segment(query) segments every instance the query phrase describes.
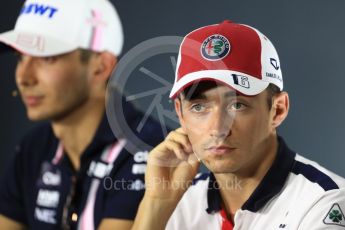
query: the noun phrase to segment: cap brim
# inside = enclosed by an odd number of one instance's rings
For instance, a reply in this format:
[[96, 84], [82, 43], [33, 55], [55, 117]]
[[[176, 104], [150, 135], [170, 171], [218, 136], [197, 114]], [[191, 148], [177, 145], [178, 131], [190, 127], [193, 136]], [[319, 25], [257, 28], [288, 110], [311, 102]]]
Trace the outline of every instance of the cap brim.
[[221, 82], [229, 86], [240, 93], [249, 96], [253, 96], [258, 94], [265, 90], [270, 83], [244, 73], [228, 70], [206, 70], [204, 71], [199, 71], [188, 74], [182, 77], [179, 81], [175, 82], [173, 87], [169, 96], [170, 98], [174, 98], [184, 89], [194, 83], [197, 82], [209, 80], [214, 80], [218, 82]]
[[46, 35], [39, 35], [24, 31], [19, 31], [13, 30], [0, 34], [0, 42], [5, 43], [0, 48], [0, 52], [4, 52], [10, 50], [6, 45], [22, 53], [32, 56], [42, 57], [51, 56], [67, 53], [72, 51], [78, 48], [76, 45], [68, 43], [62, 41]]

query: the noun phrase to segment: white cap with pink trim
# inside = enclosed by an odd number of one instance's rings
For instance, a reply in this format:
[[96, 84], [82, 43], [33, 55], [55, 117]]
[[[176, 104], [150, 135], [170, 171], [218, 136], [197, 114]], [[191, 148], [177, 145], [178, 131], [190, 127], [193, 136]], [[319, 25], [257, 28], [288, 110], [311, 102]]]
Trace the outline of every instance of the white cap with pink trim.
[[13, 30], [6, 32], [0, 34], [0, 41], [8, 46], [28, 55], [41, 57], [57, 55], [69, 52], [79, 48], [95, 51], [108, 51], [117, 56], [120, 54], [123, 46], [123, 34], [122, 25], [118, 13], [111, 3], [107, 0], [26, 0], [22, 8]]
[[211, 25], [199, 28], [186, 35], [180, 46], [180, 50], [177, 61], [177, 66], [174, 84], [170, 94], [170, 98], [176, 98], [181, 91], [195, 82], [199, 82], [205, 80], [212, 80], [226, 84], [242, 94], [247, 95], [256, 95], [262, 92], [271, 83], [283, 90], [283, 80], [280, 65], [279, 57], [273, 45], [268, 38], [256, 29], [247, 25], [239, 24], [227, 20], [219, 24]]

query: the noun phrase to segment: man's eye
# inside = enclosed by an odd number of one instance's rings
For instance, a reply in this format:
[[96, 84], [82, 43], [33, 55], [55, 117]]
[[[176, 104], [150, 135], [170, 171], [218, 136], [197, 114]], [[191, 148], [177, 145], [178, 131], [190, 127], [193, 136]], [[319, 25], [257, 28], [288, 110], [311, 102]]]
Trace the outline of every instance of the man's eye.
[[57, 59], [57, 57], [55, 56], [50, 56], [48, 57], [44, 57], [41, 59], [45, 62], [51, 63], [56, 61]]
[[237, 102], [235, 104], [234, 102], [231, 106], [231, 109], [234, 110], [239, 110], [244, 108], [245, 106], [243, 103]]
[[200, 104], [195, 104], [191, 106], [191, 111], [196, 112], [203, 112], [205, 110], [205, 106], [204, 106]]

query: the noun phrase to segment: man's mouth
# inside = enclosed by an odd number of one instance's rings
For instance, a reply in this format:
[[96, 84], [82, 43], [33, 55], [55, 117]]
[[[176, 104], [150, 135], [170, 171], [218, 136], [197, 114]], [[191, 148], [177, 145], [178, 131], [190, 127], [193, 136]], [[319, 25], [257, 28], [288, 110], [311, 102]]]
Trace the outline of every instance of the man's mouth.
[[43, 96], [29, 95], [23, 95], [23, 97], [22, 97], [25, 104], [30, 107], [39, 106], [37, 105], [41, 104], [42, 100], [43, 100]]
[[233, 152], [236, 148], [228, 146], [229, 145], [213, 145], [215, 146], [211, 146], [207, 148], [206, 147], [206, 151], [210, 152], [212, 154], [220, 155], [229, 153]]

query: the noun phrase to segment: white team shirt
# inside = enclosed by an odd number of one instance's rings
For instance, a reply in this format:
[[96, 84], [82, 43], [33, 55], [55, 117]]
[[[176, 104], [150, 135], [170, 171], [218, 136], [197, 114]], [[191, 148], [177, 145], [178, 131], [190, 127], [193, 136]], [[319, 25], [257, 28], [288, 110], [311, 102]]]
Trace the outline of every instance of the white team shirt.
[[[322, 167], [315, 162], [309, 160], [297, 154], [289, 149], [281, 138], [279, 138], [279, 147], [277, 156], [272, 166], [251, 196], [235, 214], [234, 219], [234, 230], [269, 230], [273, 229], [282, 230], [345, 229], [345, 217], [343, 211], [345, 211], [345, 179], [333, 173]], [[212, 229], [216, 230], [222, 228], [222, 218], [220, 214], [221, 204], [221, 199], [219, 191], [214, 175], [210, 173], [198, 175], [195, 179], [193, 184], [185, 193], [168, 222], [166, 228], [168, 230], [197, 230]], [[238, 189], [240, 185], [240, 181], [235, 181], [229, 184], [229, 189]]]

